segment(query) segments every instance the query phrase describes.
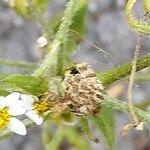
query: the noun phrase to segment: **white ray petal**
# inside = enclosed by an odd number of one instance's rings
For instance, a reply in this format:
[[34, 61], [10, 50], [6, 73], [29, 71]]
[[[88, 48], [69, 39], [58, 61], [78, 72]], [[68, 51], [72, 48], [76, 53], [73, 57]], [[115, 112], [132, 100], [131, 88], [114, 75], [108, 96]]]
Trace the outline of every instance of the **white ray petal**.
[[41, 116], [40, 117], [36, 111], [32, 110], [33, 111], [29, 111], [26, 113], [26, 117], [27, 116], [34, 122], [38, 125], [41, 125], [43, 122], [43, 118]]
[[26, 109], [22, 107], [12, 106], [14, 107], [9, 107], [8, 112], [11, 116], [17, 116], [22, 115], [26, 113]]
[[21, 94], [21, 100], [24, 100], [30, 103], [33, 103], [35, 101], [33, 97], [31, 95]]
[[24, 107], [28, 110], [32, 109], [33, 104], [35, 101], [35, 99], [31, 96], [25, 94], [21, 94], [21, 99], [24, 104]]
[[5, 101], [7, 101], [8, 105], [14, 104], [18, 99], [19, 101], [20, 93], [16, 92], [14, 92], [5, 97]]
[[0, 101], [5, 99], [5, 97], [4, 96], [0, 96]]
[[8, 126], [7, 127], [9, 130], [15, 133], [22, 135], [26, 135], [27, 133], [27, 131], [25, 125], [19, 120], [13, 117], [11, 119], [10, 117], [10, 122]]
[[24, 105], [24, 103], [20, 100], [16, 100], [15, 102], [8, 105], [8, 107], [23, 107]]
[[7, 104], [7, 100], [6, 102], [4, 97], [0, 99], [0, 109], [1, 109], [7, 106], [8, 102]]

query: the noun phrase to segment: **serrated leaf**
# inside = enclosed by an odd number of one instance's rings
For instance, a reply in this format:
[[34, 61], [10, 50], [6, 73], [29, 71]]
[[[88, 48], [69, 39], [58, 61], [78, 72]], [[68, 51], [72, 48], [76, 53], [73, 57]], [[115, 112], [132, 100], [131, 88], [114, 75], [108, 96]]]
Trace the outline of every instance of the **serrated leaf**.
[[99, 115], [94, 118], [93, 119], [93, 120], [95, 124], [99, 129], [103, 135], [108, 145], [109, 149], [109, 150], [113, 150], [114, 145], [115, 141], [115, 115], [113, 111], [108, 108], [103, 107]]
[[0, 85], [1, 89], [2, 89], [7, 92], [11, 92], [15, 91], [28, 93], [36, 96], [39, 96], [44, 93], [47, 89], [47, 85], [45, 81], [41, 78], [38, 78], [30, 75], [14, 74], [16, 75], [11, 75], [2, 80], [1, 79]]

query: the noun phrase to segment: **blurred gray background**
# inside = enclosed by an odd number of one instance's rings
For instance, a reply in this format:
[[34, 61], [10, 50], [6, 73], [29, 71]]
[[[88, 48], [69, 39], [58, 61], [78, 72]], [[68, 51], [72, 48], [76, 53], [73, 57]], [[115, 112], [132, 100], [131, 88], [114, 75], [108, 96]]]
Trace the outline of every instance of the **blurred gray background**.
[[[117, 60], [119, 64], [122, 64], [132, 60], [137, 39], [137, 35], [128, 27], [125, 17], [124, 9], [125, 5], [125, 0], [91, 0], [89, 3], [89, 11], [86, 26], [86, 39], [91, 42], [108, 52], [111, 55]], [[37, 39], [40, 35], [40, 29], [34, 21], [30, 20], [23, 19], [12, 11], [2, 0], [0, 2], [0, 58], [4, 58], [17, 61], [34, 62], [38, 62], [42, 56], [40, 51], [37, 47], [36, 42]], [[124, 137], [120, 136], [120, 130], [123, 126], [129, 122], [129, 116], [120, 112], [116, 112], [116, 139], [115, 150], [150, 150], [150, 141], [147, 129], [145, 127], [144, 131], [131, 131], [128, 135]], [[117, 66], [117, 64], [107, 56], [100, 52], [96, 49], [87, 41], [83, 41], [77, 48], [77, 52], [72, 58], [77, 62], [85, 61], [92, 65], [93, 68], [97, 71], [105, 71], [112, 68]], [[44, 150], [41, 140], [41, 127], [35, 127], [29, 131], [27, 136], [24, 137], [16, 135], [10, 138], [0, 142], [0, 150]], [[134, 102], [138, 102], [150, 99], [149, 91], [150, 89], [149, 83], [143, 83], [139, 84], [135, 84], [134, 88], [133, 95]], [[51, 19], [56, 15], [63, 11], [66, 3], [64, 0], [52, 0], [46, 13], [47, 17]], [[0, 66], [0, 72], [9, 73], [24, 73], [31, 72], [31, 70], [17, 69], [4, 66]], [[97, 144], [91, 142], [91, 150], [107, 150], [106, 145], [104, 141], [102, 136], [98, 134], [101, 142]], [[145, 38], [144, 37], [140, 55], [148, 53], [150, 49], [150, 40]], [[118, 83], [124, 86], [123, 92], [119, 98], [126, 101], [126, 91], [127, 83], [125, 82]], [[139, 17], [143, 12], [139, 1], [136, 5], [136, 16]], [[59, 148], [62, 149], [67, 150], [67, 148]], [[97, 131], [92, 131], [96, 133], [97, 135]]]

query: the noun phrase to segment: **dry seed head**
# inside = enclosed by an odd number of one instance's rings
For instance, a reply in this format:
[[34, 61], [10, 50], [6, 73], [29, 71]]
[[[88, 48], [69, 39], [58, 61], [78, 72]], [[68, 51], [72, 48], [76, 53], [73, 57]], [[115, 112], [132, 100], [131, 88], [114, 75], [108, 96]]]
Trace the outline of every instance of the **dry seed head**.
[[66, 98], [51, 92], [46, 92], [40, 99], [40, 101], [42, 101], [46, 103], [47, 103], [47, 104], [49, 107], [49, 111], [56, 115], [58, 115], [62, 113], [67, 107], [67, 100]]
[[64, 84], [66, 88], [65, 95], [67, 97], [68, 101], [68, 109], [75, 114], [79, 116], [92, 115], [94, 115], [100, 111], [100, 100], [102, 97], [103, 86], [102, 86], [101, 82], [97, 80], [96, 75], [90, 66], [85, 63], [80, 63], [82, 64], [77, 64], [72, 68], [65, 73]]

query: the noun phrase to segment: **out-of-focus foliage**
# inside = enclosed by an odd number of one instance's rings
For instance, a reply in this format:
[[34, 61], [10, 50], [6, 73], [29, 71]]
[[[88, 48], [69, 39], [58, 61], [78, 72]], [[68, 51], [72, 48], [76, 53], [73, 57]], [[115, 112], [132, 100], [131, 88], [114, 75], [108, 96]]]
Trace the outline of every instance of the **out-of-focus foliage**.
[[[128, 0], [126, 7], [126, 10], [125, 10], [128, 22], [128, 23], [132, 29], [138, 32], [145, 34], [150, 34], [150, 23], [142, 20], [138, 21], [140, 20], [135, 19], [135, 17], [133, 17], [132, 13], [132, 9], [134, 5], [136, 2], [136, 0]], [[150, 0], [144, 0], [143, 3], [144, 3], [144, 7], [145, 13], [150, 13]]]
[[150, 0], [143, 0], [143, 3], [144, 9], [146, 13], [150, 13]]
[[[16, 12], [20, 15], [24, 17], [29, 18], [37, 19], [38, 16], [39, 19], [44, 12], [48, 2], [48, 0], [10, 0], [9, 5], [10, 3], [11, 8], [12, 6]], [[35, 16], [36, 18], [34, 18]]]
[[90, 139], [95, 142], [96, 142], [96, 143], [100, 141], [98, 139], [94, 137], [93, 133], [89, 126], [89, 122], [88, 119], [84, 118], [81, 118], [80, 121], [81, 127], [83, 131], [89, 138]]
[[96, 117], [93, 118], [94, 121], [96, 126], [99, 128], [103, 135], [104, 136], [109, 148], [109, 150], [112, 150], [115, 142], [115, 115], [113, 111], [107, 108], [105, 108], [103, 107], [100, 114]]
[[77, 132], [76, 129], [70, 126], [69, 126], [65, 128], [64, 127], [60, 127], [56, 130], [58, 131], [56, 132], [52, 141], [46, 145], [46, 150], [52, 149], [53, 150], [57, 150], [63, 140], [65, 139], [73, 146], [70, 146], [75, 148], [75, 150], [90, 150], [90, 147], [88, 143], [81, 135], [81, 133]]

